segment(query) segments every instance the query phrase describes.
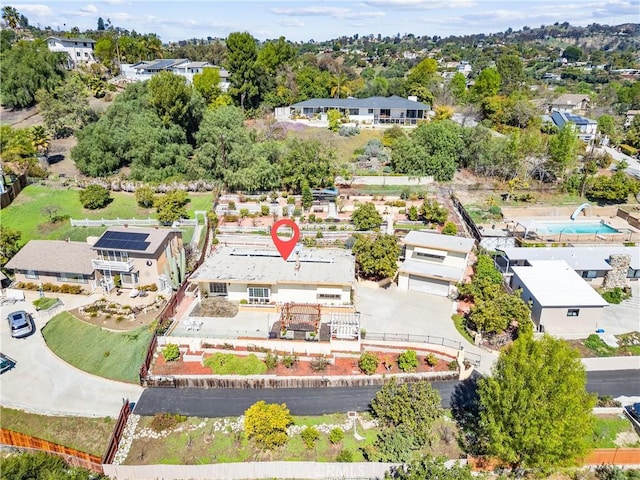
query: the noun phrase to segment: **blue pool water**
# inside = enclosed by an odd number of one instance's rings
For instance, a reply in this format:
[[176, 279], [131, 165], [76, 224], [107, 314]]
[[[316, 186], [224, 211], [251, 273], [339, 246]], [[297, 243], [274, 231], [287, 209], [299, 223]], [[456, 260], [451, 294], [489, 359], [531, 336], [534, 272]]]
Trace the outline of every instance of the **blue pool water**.
[[578, 221], [558, 222], [543, 222], [537, 221], [535, 231], [542, 234], [558, 234], [562, 233], [569, 234], [608, 234], [619, 233], [618, 230], [604, 223], [598, 222], [582, 222]]

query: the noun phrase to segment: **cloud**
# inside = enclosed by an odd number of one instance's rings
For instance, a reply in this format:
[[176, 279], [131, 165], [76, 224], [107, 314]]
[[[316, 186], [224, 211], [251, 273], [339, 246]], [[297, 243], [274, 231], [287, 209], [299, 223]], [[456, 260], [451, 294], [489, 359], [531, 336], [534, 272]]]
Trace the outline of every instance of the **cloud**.
[[270, 12], [277, 15], [296, 16], [302, 17], [307, 16], [322, 16], [331, 17], [337, 19], [362, 19], [379, 18], [385, 16], [385, 12], [356, 12], [349, 8], [321, 6], [310, 6], [312, 7], [288, 8], [274, 8], [270, 9]]
[[111, 5], [118, 5], [124, 3], [124, 0], [102, 0], [102, 4], [103, 3]]
[[477, 4], [474, 0], [365, 0], [363, 3], [368, 6], [398, 10], [402, 9], [407, 10], [430, 10], [448, 8], [456, 8], [471, 7]]
[[73, 12], [68, 13], [69, 15], [83, 17], [93, 17], [97, 15], [98, 13], [98, 9], [95, 5], [91, 4], [87, 4], [89, 5], [84, 6]]
[[306, 24], [300, 20], [296, 19], [285, 19], [283, 20], [277, 22], [277, 23], [282, 26], [287, 27], [302, 27]]
[[593, 13], [594, 17], [620, 16], [624, 16], [628, 15], [633, 16], [637, 19], [640, 11], [640, 0], [632, 0], [628, 1], [610, 1], [605, 3], [605, 4], [594, 9]]
[[39, 18], [43, 18], [52, 17], [54, 14], [52, 10], [49, 6], [38, 4], [18, 4], [13, 6], [19, 12], [27, 16], [34, 16]]
[[127, 13], [123, 12], [119, 12], [109, 15], [109, 18], [116, 20], [123, 21], [125, 21], [133, 19], [133, 16]]

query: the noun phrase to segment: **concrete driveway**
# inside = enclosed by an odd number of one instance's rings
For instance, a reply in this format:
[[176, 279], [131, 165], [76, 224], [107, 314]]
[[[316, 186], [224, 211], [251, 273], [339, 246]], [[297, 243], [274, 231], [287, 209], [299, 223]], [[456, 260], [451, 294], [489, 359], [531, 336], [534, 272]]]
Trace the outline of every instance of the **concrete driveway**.
[[612, 304], [604, 309], [603, 320], [599, 322], [598, 327], [604, 329], [606, 334], [615, 335], [636, 331], [640, 331], [640, 282], [636, 281], [630, 283], [632, 294], [631, 298], [625, 300], [618, 305]]
[[[0, 351], [17, 361], [16, 367], [0, 376], [0, 405], [41, 414], [98, 417], [108, 416], [116, 418], [122, 405], [122, 398], [128, 398], [132, 401], [137, 401], [143, 390], [140, 386], [108, 380], [82, 372], [63, 361], [53, 354], [46, 345], [40, 330], [52, 316], [35, 312], [32, 300], [38, 295], [28, 291], [26, 300], [12, 305], [4, 305], [0, 310]], [[25, 310], [33, 315], [37, 331], [32, 335], [23, 339], [12, 339], [6, 315], [14, 310]], [[92, 297], [65, 295], [63, 309], [70, 309], [93, 300]]]

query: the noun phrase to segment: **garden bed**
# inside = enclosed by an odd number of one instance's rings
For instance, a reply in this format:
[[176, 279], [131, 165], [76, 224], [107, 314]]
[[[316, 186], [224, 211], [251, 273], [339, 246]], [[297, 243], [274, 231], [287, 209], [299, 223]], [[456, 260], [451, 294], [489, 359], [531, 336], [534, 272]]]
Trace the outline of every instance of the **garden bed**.
[[148, 325], [155, 321], [167, 301], [161, 296], [151, 296], [143, 305], [138, 298], [129, 300], [133, 303], [138, 303], [134, 305], [123, 304], [103, 298], [89, 305], [69, 311], [75, 317], [83, 322], [109, 330], [118, 331], [128, 331]]

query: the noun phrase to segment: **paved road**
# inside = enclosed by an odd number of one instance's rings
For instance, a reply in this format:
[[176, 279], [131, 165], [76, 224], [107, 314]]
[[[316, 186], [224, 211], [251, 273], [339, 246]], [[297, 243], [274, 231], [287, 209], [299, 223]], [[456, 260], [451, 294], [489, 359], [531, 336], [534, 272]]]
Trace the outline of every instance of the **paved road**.
[[[369, 409], [369, 403], [380, 387], [269, 389], [193, 389], [149, 388], [144, 391], [133, 412], [140, 415], [152, 415], [158, 412], [178, 413], [189, 416], [212, 417], [239, 416], [250, 406], [258, 400], [264, 400], [269, 403], [286, 403], [293, 415], [315, 415], [351, 411], [365, 411]], [[637, 369], [636, 370], [608, 371], [589, 372], [587, 390], [616, 397], [623, 396], [640, 397], [640, 375]], [[467, 391], [473, 385], [472, 381], [462, 382], [450, 381], [448, 382], [433, 382], [433, 386], [440, 392], [445, 407], [450, 406], [453, 393]]]

